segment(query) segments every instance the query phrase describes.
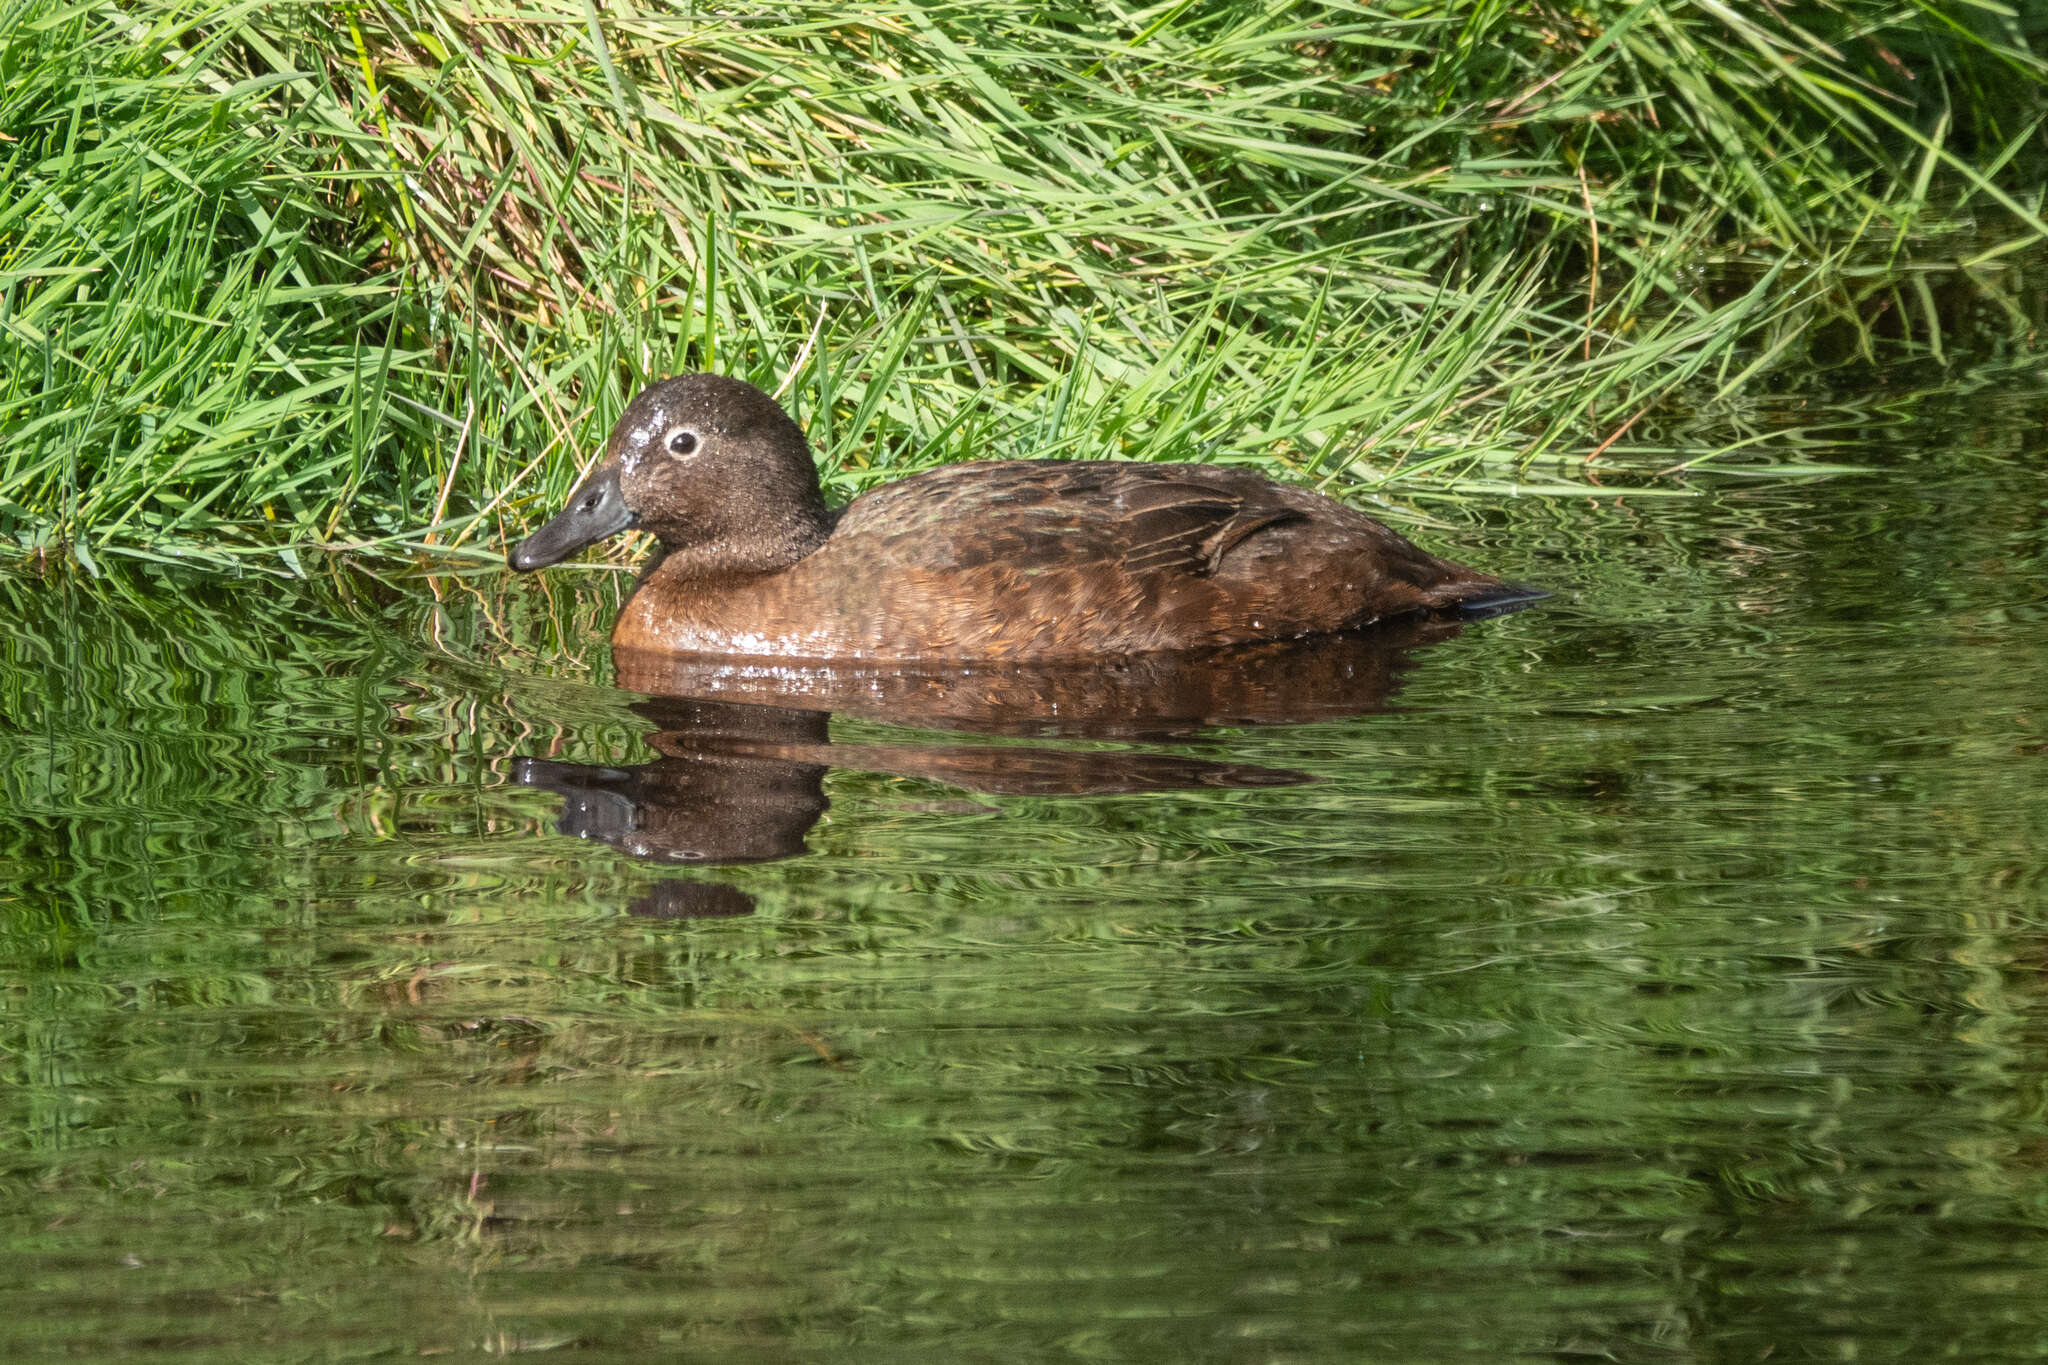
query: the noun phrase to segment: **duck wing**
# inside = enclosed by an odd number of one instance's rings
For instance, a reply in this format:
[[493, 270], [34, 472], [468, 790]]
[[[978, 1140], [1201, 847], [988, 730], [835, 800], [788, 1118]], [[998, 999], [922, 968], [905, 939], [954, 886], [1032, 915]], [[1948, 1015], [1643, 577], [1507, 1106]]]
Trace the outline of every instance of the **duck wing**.
[[1127, 573], [1178, 572], [1206, 577], [1215, 573], [1227, 553], [1256, 532], [1272, 526], [1306, 519], [1302, 511], [1264, 499], [1252, 498], [1208, 480], [1197, 481], [1160, 470], [1157, 476], [1120, 480], [1114, 498], [1125, 532], [1116, 562]]
[[1232, 549], [1265, 528], [1308, 519], [1273, 483], [1247, 471], [1221, 467], [1102, 461], [1007, 461], [950, 466], [875, 490], [847, 508], [837, 530], [842, 535], [884, 534], [901, 546], [906, 538], [919, 542], [918, 556], [966, 569], [997, 561], [1022, 569], [1056, 566], [1073, 571], [1108, 568], [1136, 577], [1214, 574]]

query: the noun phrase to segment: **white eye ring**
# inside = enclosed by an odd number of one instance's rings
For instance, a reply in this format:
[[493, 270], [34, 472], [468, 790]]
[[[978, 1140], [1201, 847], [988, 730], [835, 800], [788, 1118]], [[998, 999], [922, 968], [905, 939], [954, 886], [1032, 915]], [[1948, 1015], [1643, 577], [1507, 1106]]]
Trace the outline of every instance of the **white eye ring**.
[[672, 456], [679, 458], [687, 458], [698, 452], [701, 442], [698, 433], [693, 429], [686, 427], [680, 427], [670, 431], [665, 438], [664, 443], [667, 450]]

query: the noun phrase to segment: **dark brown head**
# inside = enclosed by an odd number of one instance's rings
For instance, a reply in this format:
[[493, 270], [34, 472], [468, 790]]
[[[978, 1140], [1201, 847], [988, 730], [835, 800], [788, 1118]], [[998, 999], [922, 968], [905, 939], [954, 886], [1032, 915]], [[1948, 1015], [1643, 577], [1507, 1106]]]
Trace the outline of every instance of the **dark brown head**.
[[594, 542], [633, 527], [650, 531], [686, 577], [746, 576], [784, 568], [813, 551], [829, 534], [830, 524], [805, 436], [772, 398], [745, 382], [711, 374], [694, 374], [661, 380], [633, 399], [610, 435], [606, 458], [573, 493], [566, 508], [508, 554], [509, 566], [522, 572], [554, 564]]

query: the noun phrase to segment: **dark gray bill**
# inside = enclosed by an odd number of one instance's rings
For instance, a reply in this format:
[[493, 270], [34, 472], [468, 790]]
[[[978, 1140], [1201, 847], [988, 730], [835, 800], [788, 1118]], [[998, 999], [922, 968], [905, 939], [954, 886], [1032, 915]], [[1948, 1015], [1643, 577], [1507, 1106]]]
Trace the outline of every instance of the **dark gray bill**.
[[619, 480], [621, 471], [615, 462], [600, 467], [573, 493], [566, 508], [508, 553], [507, 561], [512, 570], [524, 572], [555, 564], [593, 543], [634, 526], [636, 518], [625, 502]]

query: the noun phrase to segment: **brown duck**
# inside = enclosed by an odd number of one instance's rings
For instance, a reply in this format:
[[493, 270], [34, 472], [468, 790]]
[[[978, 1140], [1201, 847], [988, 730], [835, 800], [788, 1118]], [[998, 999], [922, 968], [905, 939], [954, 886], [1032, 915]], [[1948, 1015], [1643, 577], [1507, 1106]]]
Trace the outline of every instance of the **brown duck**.
[[611, 641], [620, 649], [798, 659], [1052, 660], [1190, 650], [1343, 631], [1406, 613], [1487, 611], [1542, 595], [1424, 552], [1380, 523], [1319, 494], [1226, 466], [1094, 461], [975, 461], [929, 471], [871, 491], [836, 513], [826, 507], [804, 434], [770, 396], [739, 380], [699, 373], [660, 381], [635, 397], [611, 434], [606, 459], [572, 495], [568, 507], [509, 553], [510, 567], [521, 572], [554, 564], [592, 542], [636, 526], [652, 533], [661, 549], [616, 622]]

